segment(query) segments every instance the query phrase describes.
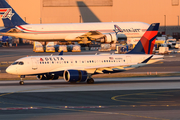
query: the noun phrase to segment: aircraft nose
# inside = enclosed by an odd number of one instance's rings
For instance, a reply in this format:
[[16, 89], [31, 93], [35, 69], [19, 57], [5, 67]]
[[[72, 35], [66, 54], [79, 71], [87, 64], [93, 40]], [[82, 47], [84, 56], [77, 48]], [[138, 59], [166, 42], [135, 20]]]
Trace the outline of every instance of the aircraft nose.
[[9, 66], [6, 70], [7, 73], [11, 74], [15, 74], [16, 71], [15, 70], [12, 66]]

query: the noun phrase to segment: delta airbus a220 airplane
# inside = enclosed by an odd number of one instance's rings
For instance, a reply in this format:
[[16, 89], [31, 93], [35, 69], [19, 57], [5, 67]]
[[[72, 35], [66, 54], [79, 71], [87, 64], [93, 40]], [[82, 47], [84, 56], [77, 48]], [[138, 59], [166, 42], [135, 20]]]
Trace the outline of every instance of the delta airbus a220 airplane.
[[[91, 76], [95, 74], [104, 73], [110, 73], [119, 72], [135, 68], [146, 65], [146, 64], [151, 58], [156, 60], [155, 61], [161, 60], [164, 57], [161, 55], [152, 55], [152, 53], [156, 37], [158, 32], [159, 24], [160, 23], [155, 23], [150, 26], [133, 50], [126, 54], [113, 54], [105, 55], [101, 54], [97, 55], [68, 55], [46, 56], [37, 56], [25, 57], [17, 60], [11, 65], [6, 69], [6, 72], [12, 74], [18, 75], [22, 77], [24, 77], [28, 75], [37, 75], [37, 77], [41, 80], [51, 80], [58, 79], [59, 76], [63, 76], [65, 81], [74, 83], [77, 82], [83, 82], [87, 81], [87, 83], [94, 83], [94, 81], [92, 77]], [[23, 80], [21, 78], [20, 84], [24, 84]]]
[[[21, 38], [36, 41], [77, 41], [83, 43], [88, 43], [92, 41], [93, 40], [97, 40], [97, 41], [110, 43], [114, 42], [114, 43], [118, 40], [117, 36], [122, 37], [120, 36], [124, 37], [126, 36], [132, 38], [140, 38], [148, 28], [149, 24], [141, 22], [104, 22], [84, 23], [69, 23], [49, 24], [27, 24], [15, 11], [5, 0], [0, 0], [0, 15], [3, 21], [5, 29], [1, 30], [0, 33], [5, 36], [12, 36], [17, 38]], [[118, 25], [122, 28], [123, 34], [120, 34], [116, 35], [114, 31], [114, 25]]]

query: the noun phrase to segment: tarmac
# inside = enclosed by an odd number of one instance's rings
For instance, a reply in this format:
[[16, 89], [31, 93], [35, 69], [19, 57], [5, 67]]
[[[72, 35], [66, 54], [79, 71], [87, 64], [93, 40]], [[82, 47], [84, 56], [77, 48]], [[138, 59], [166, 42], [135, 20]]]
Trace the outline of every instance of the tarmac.
[[66, 82], [62, 80], [54, 81], [27, 80], [24, 85], [19, 85], [17, 80], [9, 81], [0, 81], [0, 119], [5, 120], [13, 119], [14, 120], [57, 120], [61, 119], [64, 120], [70, 119], [77, 120], [93, 120], [108, 120], [110, 119], [117, 120], [121, 119], [126, 120], [179, 120], [180, 116], [180, 96], [179, 98], [180, 90], [180, 77], [139, 77], [141, 78], [135, 77], [137, 78], [97, 78], [94, 84], [79, 83], [81, 84], [71, 84]]
[[[99, 76], [94, 76], [95, 84], [90, 84], [82, 83], [72, 84], [65, 81], [61, 78], [59, 80], [49, 81], [45, 81], [35, 80], [29, 77], [24, 81], [24, 85], [19, 85], [19, 77], [4, 73], [7, 66], [1, 65], [0, 82], [0, 119], [5, 120], [13, 119], [14, 120], [60, 120], [58, 119], [65, 120], [69, 119], [78, 120], [107, 120], [111, 119], [116, 120], [122, 119], [123, 120], [179, 120], [180, 118], [180, 78], [179, 71], [180, 73], [180, 54], [165, 55], [164, 60], [160, 62], [124, 72], [113, 74], [107, 74]], [[27, 55], [50, 55], [51, 53], [33, 53], [31, 46], [21, 46], [16, 48], [0, 48], [0, 62], [12, 62]], [[83, 51], [79, 53], [73, 53], [71, 52], [63, 54], [94, 54], [99, 51]], [[147, 77], [128, 77], [133, 74], [138, 75], [143, 74]], [[170, 74], [170, 76], [162, 77], [158, 74]], [[126, 75], [126, 78], [121, 77], [121, 75]], [[153, 78], [150, 74], [155, 76]], [[117, 78], [110, 78], [115, 76]], [[52, 54], [58, 54], [57, 52]]]

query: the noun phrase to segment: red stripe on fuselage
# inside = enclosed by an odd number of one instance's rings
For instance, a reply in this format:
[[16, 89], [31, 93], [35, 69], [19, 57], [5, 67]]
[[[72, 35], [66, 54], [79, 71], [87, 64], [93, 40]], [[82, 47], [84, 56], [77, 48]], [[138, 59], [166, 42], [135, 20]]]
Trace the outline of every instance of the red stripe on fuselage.
[[[74, 33], [72, 32], [76, 33], [77, 32], [82, 33], [91, 31], [93, 30], [71, 30], [67, 31], [69, 30], [63, 31], [39, 31], [29, 30], [25, 28], [24, 28], [21, 26], [16, 26], [18, 27], [26, 32], [34, 32], [43, 34], [43, 33], [47, 34], [48, 33]], [[112, 30], [99, 30], [97, 31], [110, 32], [115, 32]], [[94, 31], [95, 31], [95, 30], [94, 29]]]
[[[63, 33], [83, 33], [81, 34], [87, 33], [91, 31], [97, 31], [103, 33], [112, 33], [113, 32], [114, 33], [113, 29], [99, 30], [72, 30], [58, 31], [41, 31], [29, 30], [21, 26], [17, 26], [18, 28], [22, 30], [26, 33], [33, 34], [35, 33], [40, 34], [48, 34]], [[140, 33], [130, 33], [126, 32], [123, 34], [128, 35], [140, 35]]]

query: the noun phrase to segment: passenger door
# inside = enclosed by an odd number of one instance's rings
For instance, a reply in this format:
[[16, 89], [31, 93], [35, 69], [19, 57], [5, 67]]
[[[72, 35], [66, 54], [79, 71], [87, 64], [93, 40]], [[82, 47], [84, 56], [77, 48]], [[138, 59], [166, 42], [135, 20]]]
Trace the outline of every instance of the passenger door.
[[32, 69], [35, 70], [38, 68], [37, 65], [37, 59], [35, 58], [31, 58], [32, 64]]
[[131, 56], [126, 56], [126, 61], [127, 63], [131, 63]]

